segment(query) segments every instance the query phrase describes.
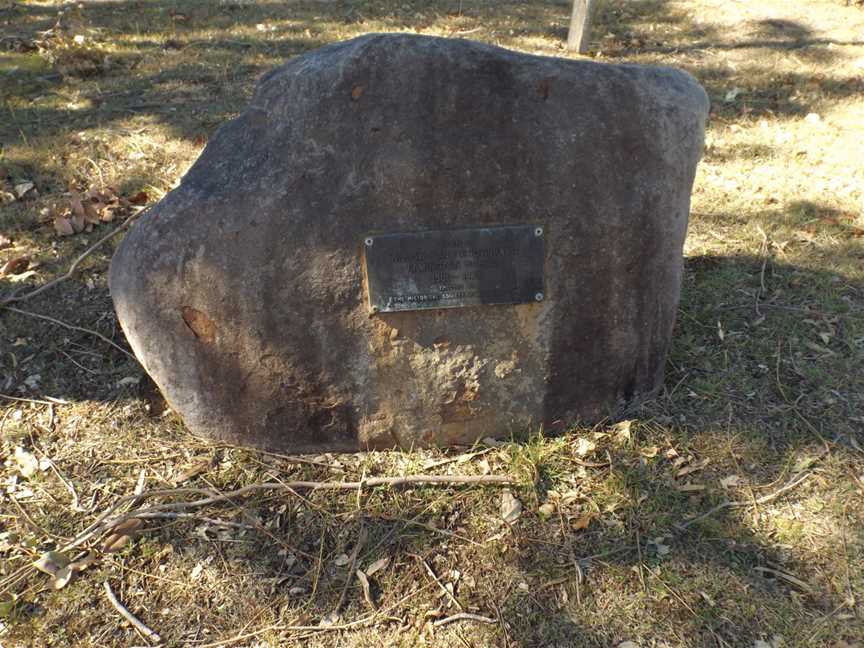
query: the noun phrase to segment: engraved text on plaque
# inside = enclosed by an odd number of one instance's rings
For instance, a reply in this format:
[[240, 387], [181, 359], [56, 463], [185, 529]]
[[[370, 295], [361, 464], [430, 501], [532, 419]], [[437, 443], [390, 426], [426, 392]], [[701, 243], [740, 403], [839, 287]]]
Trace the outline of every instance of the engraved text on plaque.
[[479, 228], [380, 234], [367, 236], [363, 241], [370, 310], [378, 312], [457, 307], [484, 304], [513, 304], [540, 301], [544, 299], [543, 275], [545, 230], [537, 224]]

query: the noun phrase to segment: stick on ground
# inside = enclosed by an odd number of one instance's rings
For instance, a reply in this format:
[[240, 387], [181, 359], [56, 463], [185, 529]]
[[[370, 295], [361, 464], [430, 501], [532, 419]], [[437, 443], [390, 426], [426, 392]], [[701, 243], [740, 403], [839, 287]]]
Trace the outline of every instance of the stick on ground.
[[490, 624], [496, 623], [496, 620], [488, 617], [471, 613], [461, 612], [445, 618], [437, 620], [433, 623], [433, 627], [439, 627], [456, 621], [465, 620], [470, 620]]
[[[100, 333], [96, 331], [83, 327], [76, 326], [52, 317], [8, 306], [4, 306], [7, 310], [23, 315], [47, 321], [68, 329], [86, 333], [95, 336], [126, 355], [137, 362], [135, 356], [112, 341]], [[0, 304], [0, 308], [4, 307]]]
[[65, 274], [46, 283], [40, 287], [22, 295], [12, 295], [0, 300], [0, 310], [8, 306], [8, 304], [27, 300], [40, 294], [48, 290], [58, 284], [72, 277], [83, 260], [111, 238], [129, 226], [135, 220], [150, 209], [147, 207], [130, 216], [120, 225], [104, 236], [91, 246], [74, 261]]
[[107, 596], [113, 607], [130, 623], [149, 640], [155, 644], [161, 643], [161, 637], [133, 615], [116, 597], [110, 586], [109, 581], [104, 581], [104, 588]]
[[[722, 510], [729, 508], [738, 508], [750, 506], [754, 502], [746, 501], [726, 501], [710, 509], [704, 513], [684, 523], [678, 523], [674, 525], [678, 531], [683, 531], [697, 522], [709, 517]], [[761, 505], [769, 502], [800, 485], [812, 476], [812, 473], [806, 473], [803, 475], [793, 479], [783, 487], [772, 493], [756, 499], [755, 503]]]

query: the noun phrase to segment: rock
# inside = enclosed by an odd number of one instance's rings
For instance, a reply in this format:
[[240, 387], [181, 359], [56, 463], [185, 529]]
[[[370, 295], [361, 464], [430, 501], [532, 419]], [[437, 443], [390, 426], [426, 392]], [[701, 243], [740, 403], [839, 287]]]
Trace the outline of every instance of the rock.
[[[593, 422], [654, 393], [661, 381], [678, 302], [691, 186], [702, 147], [709, 100], [691, 76], [672, 69], [534, 57], [468, 41], [404, 35], [369, 35], [303, 55], [263, 76], [248, 109], [218, 131], [181, 183], [132, 228], [111, 261], [110, 287], [120, 321], [135, 354], [193, 433], [281, 451], [350, 451], [368, 448], [466, 443], [544, 424], [547, 429], [576, 421]], [[544, 230], [541, 302], [372, 313], [364, 285], [364, 239], [372, 234], [538, 224]]]

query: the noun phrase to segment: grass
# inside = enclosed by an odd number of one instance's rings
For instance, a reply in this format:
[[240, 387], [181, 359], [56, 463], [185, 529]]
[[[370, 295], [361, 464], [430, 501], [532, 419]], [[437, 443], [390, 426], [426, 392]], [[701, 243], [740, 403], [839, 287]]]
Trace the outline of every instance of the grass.
[[[153, 519], [119, 552], [105, 554], [58, 592], [48, 576], [33, 571], [0, 594], [0, 641], [5, 646], [143, 645], [146, 641], [118, 615], [101, 590], [106, 579], [129, 610], [161, 635], [166, 645], [323, 646], [614, 646], [629, 640], [641, 646], [855, 646], [864, 634], [861, 605], [864, 582], [864, 152], [864, 11], [854, 3], [826, 0], [731, 3], [712, 0], [606, 0], [598, 16], [591, 56], [598, 60], [682, 66], [701, 80], [713, 101], [705, 152], [694, 190], [681, 308], [663, 394], [633, 414], [630, 427], [608, 424], [548, 438], [531, 431], [499, 447], [316, 457], [306, 464], [191, 438], [171, 411], [163, 414], [137, 363], [93, 336], [7, 310], [0, 312], [0, 394], [50, 403], [1, 400], [0, 578], [4, 579], [85, 528], [108, 505], [137, 487], [230, 489], [273, 480], [355, 480], [370, 476], [425, 473], [511, 475], [524, 512], [512, 526], [502, 523], [500, 487], [399, 487], [348, 492], [264, 492], [195, 511], [195, 519]], [[260, 74], [291, 56], [369, 31], [404, 31], [473, 38], [532, 53], [564, 56], [568, 1], [230, 2], [116, 0], [96, 3], [6, 2], [0, 10], [0, 233], [12, 239], [0, 262], [27, 255], [32, 273], [0, 278], [0, 292], [41, 285], [59, 275], [111, 225], [59, 238], [51, 225], [74, 193], [108, 186], [125, 199], [143, 191], [152, 203], [173, 187], [218, 125], [241, 110]], [[110, 248], [88, 257], [76, 277], [19, 306], [99, 333], [122, 344], [105, 282]], [[390, 563], [369, 577], [374, 613], [344, 562], [363, 535], [355, 566], [363, 569], [385, 557]], [[422, 557], [463, 608], [495, 622], [432, 623], [458, 611], [421, 564]], [[369, 620], [341, 630], [309, 630], [339, 607], [341, 623]], [[29, 478], [22, 475], [15, 448], [44, 461]], [[682, 531], [678, 527], [728, 500], [741, 503], [699, 520]], [[809, 479], [775, 499], [765, 497], [804, 473]], [[18, 200], [15, 187], [27, 181], [36, 188]]]

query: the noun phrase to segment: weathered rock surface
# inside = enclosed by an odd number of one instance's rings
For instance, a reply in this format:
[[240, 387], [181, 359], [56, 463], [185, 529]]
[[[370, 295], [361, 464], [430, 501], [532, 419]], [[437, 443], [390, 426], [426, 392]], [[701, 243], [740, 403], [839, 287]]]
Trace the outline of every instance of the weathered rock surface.
[[[228, 441], [293, 452], [457, 443], [543, 424], [548, 427], [613, 415], [623, 405], [652, 394], [660, 384], [678, 302], [691, 187], [702, 146], [708, 100], [692, 77], [676, 70], [534, 57], [466, 41], [402, 35], [370, 35], [300, 56], [262, 78], [249, 108], [218, 131], [180, 185], [131, 229], [112, 260], [110, 285], [120, 322], [138, 358], [192, 431]], [[545, 300], [536, 303], [370, 314], [365, 296], [362, 250], [367, 233], [538, 223], [545, 228]]]

